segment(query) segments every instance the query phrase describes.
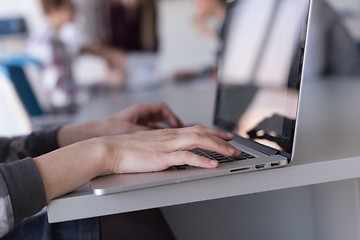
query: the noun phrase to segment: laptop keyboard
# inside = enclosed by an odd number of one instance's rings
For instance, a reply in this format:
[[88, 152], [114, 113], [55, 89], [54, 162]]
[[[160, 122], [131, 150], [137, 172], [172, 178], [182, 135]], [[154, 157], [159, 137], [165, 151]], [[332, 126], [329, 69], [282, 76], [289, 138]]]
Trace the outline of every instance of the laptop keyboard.
[[[232, 157], [225, 156], [216, 152], [211, 151], [198, 148], [196, 148], [194, 149], [189, 151], [198, 155], [206, 157], [213, 160], [217, 160], [219, 163], [220, 164], [230, 162], [238, 161], [248, 159], [252, 159], [256, 157], [252, 155], [243, 151], [241, 155], [237, 157], [236, 158]], [[186, 166], [188, 165], [182, 165], [180, 166], [174, 166], [175, 168], [179, 170], [186, 169]]]

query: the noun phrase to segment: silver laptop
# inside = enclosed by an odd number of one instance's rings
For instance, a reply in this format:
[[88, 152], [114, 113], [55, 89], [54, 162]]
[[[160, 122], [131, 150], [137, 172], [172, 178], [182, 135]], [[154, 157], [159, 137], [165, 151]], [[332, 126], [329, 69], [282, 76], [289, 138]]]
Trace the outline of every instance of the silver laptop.
[[216, 106], [214, 117], [214, 127], [235, 133], [235, 138], [231, 143], [244, 152], [239, 159], [229, 158], [216, 153], [197, 149], [192, 152], [219, 160], [219, 167], [215, 169], [204, 169], [188, 166], [173, 167], [163, 172], [151, 173], [109, 175], [101, 176], [92, 180], [91, 184], [94, 194], [100, 195], [151, 187], [225, 175], [282, 167], [291, 162], [295, 146], [294, 142], [296, 130], [296, 123], [304, 64], [305, 49], [311, 5], [311, 0], [240, 0], [229, 3], [227, 9], [227, 16], [222, 31], [223, 44], [218, 64], [218, 76]]

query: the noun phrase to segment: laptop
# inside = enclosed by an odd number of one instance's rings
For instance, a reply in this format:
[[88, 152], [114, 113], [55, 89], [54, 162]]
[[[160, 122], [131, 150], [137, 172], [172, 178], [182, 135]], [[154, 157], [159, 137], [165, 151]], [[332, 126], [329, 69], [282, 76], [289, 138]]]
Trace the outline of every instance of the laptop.
[[296, 121], [301, 92], [302, 80], [307, 32], [312, 0], [240, 0], [228, 3], [226, 17], [222, 31], [222, 46], [218, 62], [217, 93], [214, 115], [214, 127], [234, 133], [235, 137], [230, 143], [242, 150], [244, 154], [239, 158], [229, 158], [216, 153], [199, 149], [192, 150], [195, 154], [199, 154], [219, 161], [219, 167], [215, 169], [205, 169], [188, 166], [182, 166], [172, 167], [165, 171], [153, 173], [121, 174], [113, 174], [97, 177], [90, 182], [94, 195], [102, 195], [194, 180], [261, 170], [283, 167], [290, 163], [295, 149]]

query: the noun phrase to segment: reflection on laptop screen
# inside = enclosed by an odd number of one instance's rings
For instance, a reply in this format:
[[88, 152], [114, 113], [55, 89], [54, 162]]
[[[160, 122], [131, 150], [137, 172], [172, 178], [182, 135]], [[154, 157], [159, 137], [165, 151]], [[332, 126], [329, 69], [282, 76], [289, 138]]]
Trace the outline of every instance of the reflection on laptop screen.
[[228, 9], [226, 22], [223, 32], [224, 47], [219, 62], [217, 103], [215, 115], [215, 124], [226, 130], [231, 131], [245, 138], [254, 140], [268, 146], [291, 154], [301, 77], [309, 4], [309, 0], [239, 0], [231, 3]]

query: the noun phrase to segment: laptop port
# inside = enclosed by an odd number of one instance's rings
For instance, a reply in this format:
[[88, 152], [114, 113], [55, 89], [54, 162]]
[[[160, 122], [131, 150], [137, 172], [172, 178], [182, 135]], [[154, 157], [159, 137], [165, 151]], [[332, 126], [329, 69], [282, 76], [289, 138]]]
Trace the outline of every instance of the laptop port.
[[265, 167], [265, 164], [259, 164], [254, 167], [257, 169], [261, 169]]
[[278, 162], [276, 163], [271, 163], [271, 167], [281, 166], [280, 165], [280, 163]]
[[251, 169], [248, 167], [243, 167], [245, 168], [234, 169], [229, 172], [239, 172], [244, 171], [248, 171]]

